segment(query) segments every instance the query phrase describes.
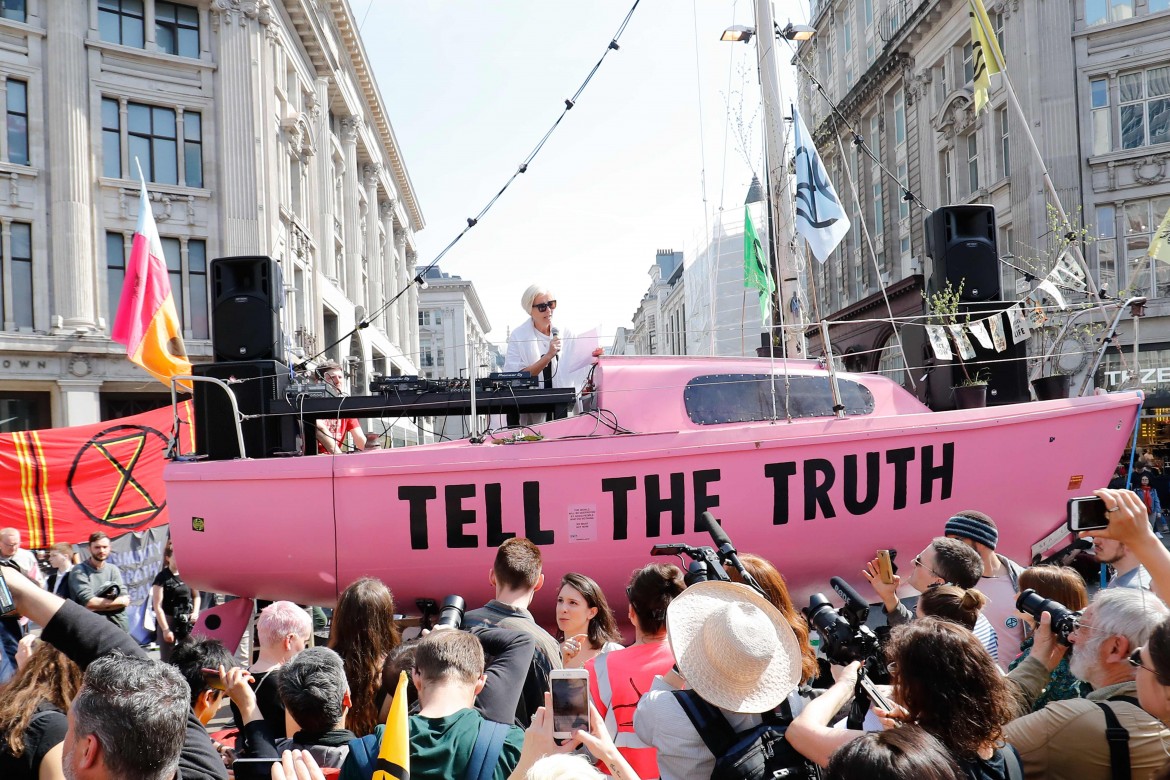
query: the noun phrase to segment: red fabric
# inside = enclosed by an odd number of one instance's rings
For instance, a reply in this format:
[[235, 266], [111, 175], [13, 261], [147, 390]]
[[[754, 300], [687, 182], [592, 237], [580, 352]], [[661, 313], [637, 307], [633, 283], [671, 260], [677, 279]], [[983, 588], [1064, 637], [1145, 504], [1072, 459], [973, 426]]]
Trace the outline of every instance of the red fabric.
[[[82, 543], [95, 531], [103, 530], [111, 537], [168, 523], [163, 479], [164, 453], [172, 426], [172, 409], [168, 406], [144, 414], [83, 426], [0, 434], [0, 527], [11, 526], [21, 530], [25, 548], [45, 548], [59, 542]], [[190, 452], [194, 446], [189, 401], [180, 405], [183, 452]]]
[[1147, 510], [1147, 514], [1152, 516], [1153, 512], [1153, 507], [1151, 495], [1152, 488], [1147, 486], [1141, 488], [1141, 496]]

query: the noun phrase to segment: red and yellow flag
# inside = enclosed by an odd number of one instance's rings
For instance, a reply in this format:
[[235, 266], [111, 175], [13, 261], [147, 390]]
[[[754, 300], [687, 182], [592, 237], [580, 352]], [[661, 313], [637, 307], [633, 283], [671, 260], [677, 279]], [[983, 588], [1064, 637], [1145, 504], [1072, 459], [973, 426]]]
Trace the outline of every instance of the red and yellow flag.
[[[181, 333], [181, 325], [170, 286], [167, 267], [161, 242], [143, 180], [141, 188], [139, 216], [130, 256], [127, 262], [124, 283], [112, 333], [113, 340], [126, 345], [128, 357], [160, 381], [169, 385], [171, 376], [191, 374], [191, 364], [187, 357]], [[189, 383], [182, 383], [189, 390]]]
[[397, 684], [381, 742], [372, 780], [409, 780], [409, 735], [407, 677], [405, 672], [400, 672], [399, 680]]

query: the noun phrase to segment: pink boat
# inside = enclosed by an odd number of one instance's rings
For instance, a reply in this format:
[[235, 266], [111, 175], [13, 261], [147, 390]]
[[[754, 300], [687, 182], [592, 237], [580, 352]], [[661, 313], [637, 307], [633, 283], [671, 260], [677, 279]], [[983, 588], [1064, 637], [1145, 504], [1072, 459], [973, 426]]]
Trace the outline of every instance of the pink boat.
[[539, 619], [551, 618], [558, 578], [569, 570], [594, 576], [619, 607], [630, 572], [650, 561], [650, 547], [662, 543], [711, 544], [695, 525], [704, 510], [718, 518], [738, 549], [766, 556], [782, 571], [799, 605], [838, 574], [867, 594], [860, 570], [879, 548], [896, 548], [905, 567], [954, 511], [971, 508], [987, 512], [999, 523], [1002, 553], [1023, 562], [1060, 540], [1067, 500], [1106, 484], [1131, 436], [1143, 396], [1134, 392], [934, 413], [897, 384], [880, 375], [838, 373], [840, 416], [834, 410], [831, 373], [814, 361], [725, 358], [604, 356], [594, 370], [593, 411], [536, 426], [540, 440], [511, 440], [513, 431], [479, 445], [466, 440], [340, 456], [172, 463], [165, 469], [172, 530], [187, 580], [205, 590], [329, 605], [350, 581], [368, 574], [389, 584], [402, 610], [413, 613], [415, 599], [461, 594], [471, 607], [491, 597], [487, 579], [496, 546], [510, 536], [525, 536], [543, 547], [546, 588], [533, 605]]

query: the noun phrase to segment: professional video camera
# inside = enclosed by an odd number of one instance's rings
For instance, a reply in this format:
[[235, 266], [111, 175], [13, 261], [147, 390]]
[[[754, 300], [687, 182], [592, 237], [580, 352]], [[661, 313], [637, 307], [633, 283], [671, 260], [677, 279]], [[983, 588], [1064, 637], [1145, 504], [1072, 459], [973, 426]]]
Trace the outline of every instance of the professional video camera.
[[854, 661], [862, 661], [871, 676], [880, 676], [884, 671], [881, 666], [881, 650], [878, 638], [866, 624], [869, 612], [869, 605], [849, 584], [839, 577], [829, 579], [832, 587], [845, 602], [840, 610], [835, 609], [823, 594], [817, 593], [810, 597], [810, 605], [801, 611], [821, 638], [821, 649], [826, 658], [835, 664], [844, 666]]
[[423, 628], [433, 629], [438, 626], [445, 626], [455, 629], [461, 629], [465, 610], [465, 601], [461, 596], [453, 594], [446, 596], [440, 608], [433, 599], [427, 598], [416, 599], [416, 605], [422, 614], [421, 624]]
[[729, 537], [710, 512], [703, 512], [700, 516], [698, 524], [699, 528], [707, 531], [716, 547], [700, 546], [696, 547], [681, 543], [652, 545], [651, 556], [672, 555], [686, 555], [692, 559], [686, 570], [684, 581], [688, 587], [697, 583], [709, 580], [732, 581], [725, 568], [730, 565], [738, 572], [743, 583], [751, 587], [767, 599], [767, 595], [742, 564], [736, 550]]
[[1044, 598], [1032, 589], [1024, 589], [1017, 598], [1016, 607], [1018, 611], [1028, 614], [1039, 624], [1041, 614], [1045, 611], [1049, 612], [1051, 617], [1051, 630], [1061, 644], [1070, 645], [1069, 636], [1076, 628], [1082, 612], [1070, 610], [1062, 604], [1056, 601]]

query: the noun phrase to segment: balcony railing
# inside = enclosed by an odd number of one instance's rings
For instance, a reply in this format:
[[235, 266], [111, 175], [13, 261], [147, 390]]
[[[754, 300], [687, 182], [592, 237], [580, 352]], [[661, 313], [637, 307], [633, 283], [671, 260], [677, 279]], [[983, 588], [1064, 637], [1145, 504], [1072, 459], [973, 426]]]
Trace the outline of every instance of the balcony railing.
[[881, 40], [888, 43], [898, 34], [906, 23], [920, 7], [926, 5], [930, 0], [889, 0], [886, 7], [879, 16], [877, 22], [877, 33]]

